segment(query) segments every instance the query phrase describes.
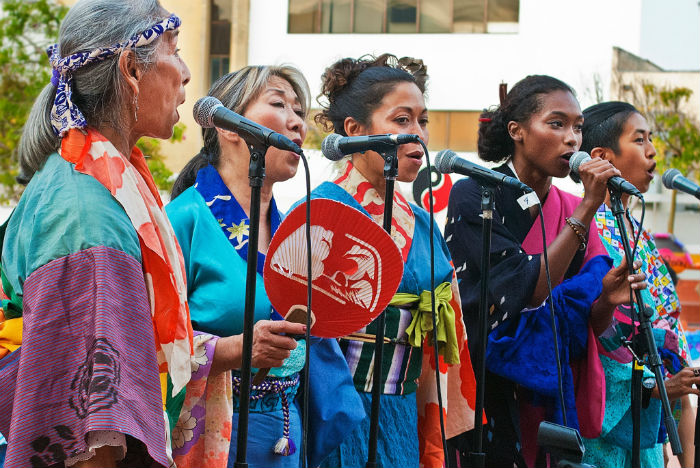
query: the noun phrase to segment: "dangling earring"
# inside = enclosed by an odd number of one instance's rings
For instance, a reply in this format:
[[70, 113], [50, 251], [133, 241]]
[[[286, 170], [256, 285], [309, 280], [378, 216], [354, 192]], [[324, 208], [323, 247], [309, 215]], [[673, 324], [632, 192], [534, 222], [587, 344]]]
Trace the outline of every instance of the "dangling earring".
[[134, 114], [135, 122], [139, 122], [138, 121], [137, 113], [139, 109], [138, 102], [138, 94], [139, 93], [135, 94], [133, 102], [134, 108]]

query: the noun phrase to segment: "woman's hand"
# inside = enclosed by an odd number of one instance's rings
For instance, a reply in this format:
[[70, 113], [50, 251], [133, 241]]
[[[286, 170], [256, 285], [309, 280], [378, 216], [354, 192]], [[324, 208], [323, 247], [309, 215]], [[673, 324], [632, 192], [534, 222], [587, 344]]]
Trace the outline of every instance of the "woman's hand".
[[[691, 394], [700, 395], [700, 391], [697, 387], [700, 383], [700, 369], [687, 367], [682, 370], [665, 381], [665, 385], [669, 400], [674, 400], [686, 394]], [[659, 399], [658, 387], [654, 387], [651, 394], [652, 397]]]
[[[647, 289], [646, 277], [644, 273], [636, 273], [630, 276], [628, 270], [625, 256], [622, 260], [619, 266], [610, 269], [602, 280], [603, 289], [599, 300], [611, 306], [615, 307], [621, 304], [629, 303], [630, 293], [630, 287], [634, 290]], [[637, 271], [642, 265], [641, 261], [637, 260], [634, 264], [634, 270]]]
[[620, 171], [612, 165], [609, 161], [599, 158], [594, 158], [582, 164], [578, 170], [579, 176], [584, 186], [584, 195], [583, 202], [591, 210], [592, 208], [591, 217], [595, 212], [605, 201], [607, 193], [607, 182], [611, 177], [620, 176]]
[[[280, 367], [286, 358], [290, 357], [291, 351], [298, 345], [293, 337], [284, 335], [300, 335], [305, 333], [306, 325], [282, 321], [261, 320], [255, 323], [253, 334], [252, 359], [252, 366], [258, 368], [265, 368]], [[242, 364], [243, 346], [243, 335], [228, 336], [219, 338], [216, 345], [212, 367], [210, 373], [214, 374], [233, 369], [240, 369]]]
[[300, 335], [305, 333], [307, 327], [303, 324], [293, 323], [281, 320], [277, 321], [267, 320], [262, 320], [255, 324], [253, 336], [252, 366], [258, 368], [266, 368], [279, 367], [283, 365], [284, 360], [290, 356], [292, 350], [297, 347], [297, 343], [295, 339], [289, 336], [282, 335]]
[[[630, 296], [630, 287], [634, 290], [639, 290], [647, 288], [646, 278], [644, 273], [629, 274], [626, 262], [624, 256], [619, 266], [611, 268], [602, 280], [602, 291], [600, 296], [591, 309], [590, 323], [596, 336], [602, 334], [608, 327], [612, 319], [613, 313], [616, 307], [621, 304], [628, 303]], [[635, 261], [634, 266], [635, 271], [641, 267], [641, 261]]]

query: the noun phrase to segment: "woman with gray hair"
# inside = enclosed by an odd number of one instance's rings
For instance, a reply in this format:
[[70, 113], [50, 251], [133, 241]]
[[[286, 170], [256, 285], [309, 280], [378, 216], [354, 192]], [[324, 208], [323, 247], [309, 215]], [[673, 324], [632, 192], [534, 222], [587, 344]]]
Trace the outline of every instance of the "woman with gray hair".
[[[248, 178], [249, 150], [242, 136], [229, 130], [204, 128], [204, 147], [184, 168], [174, 185], [173, 200], [166, 209], [184, 254], [193, 329], [242, 341], [251, 191]], [[255, 312], [255, 335], [268, 330], [286, 355], [270, 366], [255, 365], [258, 349], [253, 349], [253, 367], [272, 367], [268, 377], [251, 391], [247, 460], [251, 467], [295, 467], [300, 465], [300, 452], [295, 448], [302, 440], [301, 418], [295, 400], [300, 384], [300, 372], [305, 362], [305, 340], [287, 343], [291, 338], [274, 335], [299, 325], [285, 322], [272, 307], [263, 287], [262, 269], [271, 239], [282, 219], [272, 194], [273, 184], [290, 179], [296, 173], [300, 156], [292, 152], [269, 147], [266, 153], [266, 175], [261, 190], [258, 263]], [[228, 108], [285, 136], [301, 146], [306, 136], [309, 92], [307, 81], [296, 68], [289, 66], [249, 66], [219, 79], [208, 92]], [[182, 467], [204, 467], [232, 466], [236, 458], [235, 448], [241, 376], [236, 370], [221, 380], [210, 377], [197, 396], [190, 392], [172, 436], [176, 463]], [[310, 412], [309, 449], [306, 454], [310, 466], [317, 466], [363, 415], [356, 414], [359, 404], [346, 363], [335, 340], [314, 340], [311, 347]], [[232, 412], [225, 415], [212, 409], [211, 402], [218, 398], [233, 402]], [[233, 443], [212, 449], [214, 441], [209, 427], [217, 427], [215, 437], [229, 437]], [[219, 430], [222, 426], [233, 428], [233, 434]]]
[[[50, 466], [171, 466], [166, 432], [175, 422], [194, 368], [202, 374], [212, 368], [201, 360], [210, 354], [216, 367], [232, 368], [240, 358], [235, 340], [193, 334], [189, 318], [183, 257], [142, 154], [134, 145], [141, 136], [169, 138], [179, 117], [177, 107], [185, 101], [184, 88], [191, 74], [178, 54], [178, 17], [167, 12], [156, 0], [80, 0], [71, 8], [61, 25], [58, 44], [48, 49], [54, 75], [33, 106], [19, 148], [22, 175], [28, 186], [5, 228], [2, 250], [2, 305], [0, 327], [0, 430], [9, 440], [5, 467]], [[164, 418], [163, 399], [169, 413]]]

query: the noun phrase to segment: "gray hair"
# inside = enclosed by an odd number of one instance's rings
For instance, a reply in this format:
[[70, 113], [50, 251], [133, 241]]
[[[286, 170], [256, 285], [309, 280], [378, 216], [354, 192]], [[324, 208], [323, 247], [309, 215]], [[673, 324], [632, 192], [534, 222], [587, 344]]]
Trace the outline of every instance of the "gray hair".
[[[271, 77], [278, 77], [283, 79], [291, 85], [300, 102], [305, 120], [310, 106], [310, 91], [308, 83], [301, 71], [290, 65], [278, 65], [276, 66], [248, 66], [220, 78], [211, 86], [208, 95], [218, 98], [224, 106], [239, 114], [244, 114], [247, 108], [265, 89]], [[220, 154], [220, 148], [217, 128], [203, 128], [202, 132], [204, 143], [202, 150], [190, 160], [180, 173], [173, 186], [170, 198], [175, 199], [182, 191], [194, 184], [197, 172], [208, 164], [218, 165]]]
[[[88, 51], [122, 42], [143, 31], [166, 17], [167, 13], [157, 0], [80, 0], [71, 8], [62, 22], [59, 32], [59, 50], [62, 57], [79, 52]], [[118, 66], [118, 54], [96, 64], [90, 65], [73, 72], [73, 102], [80, 110], [91, 127], [109, 125], [118, 130], [124, 130], [124, 118], [119, 111], [125, 102], [133, 99]], [[48, 156], [60, 147], [60, 138], [55, 135], [50, 122], [50, 114], [56, 94], [56, 87], [49, 83], [42, 91], [33, 106], [24, 128], [18, 149], [20, 168], [19, 180], [24, 183], [28, 182], [37, 170], [41, 168]], [[146, 46], [133, 48], [137, 63], [146, 69], [154, 62], [155, 52], [161, 38]]]

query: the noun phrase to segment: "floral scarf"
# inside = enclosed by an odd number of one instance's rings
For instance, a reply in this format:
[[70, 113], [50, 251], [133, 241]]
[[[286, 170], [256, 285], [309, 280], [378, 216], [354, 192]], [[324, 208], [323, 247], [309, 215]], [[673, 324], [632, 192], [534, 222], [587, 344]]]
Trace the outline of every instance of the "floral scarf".
[[173, 387], [173, 396], [180, 392], [190, 379], [191, 373], [190, 359], [193, 353], [193, 335], [188, 308], [184, 262], [180, 248], [163, 208], [162, 202], [143, 155], [138, 148], [134, 147], [129, 157], [122, 155], [103, 135], [89, 127], [86, 132], [72, 128], [63, 139], [59, 153], [63, 158], [74, 165], [76, 171], [93, 177], [103, 185], [122, 206], [137, 232], [141, 248], [143, 269], [151, 308], [158, 360], [161, 372], [168, 371]]
[[[345, 190], [368, 212], [376, 223], [383, 227], [384, 200], [373, 186], [359, 171], [355, 170], [352, 163], [349, 159], [342, 175], [333, 182]], [[411, 246], [415, 224], [415, 218], [409, 204], [401, 193], [397, 189], [394, 193], [394, 203], [393, 207], [391, 236], [401, 252], [404, 262], [406, 262]]]

